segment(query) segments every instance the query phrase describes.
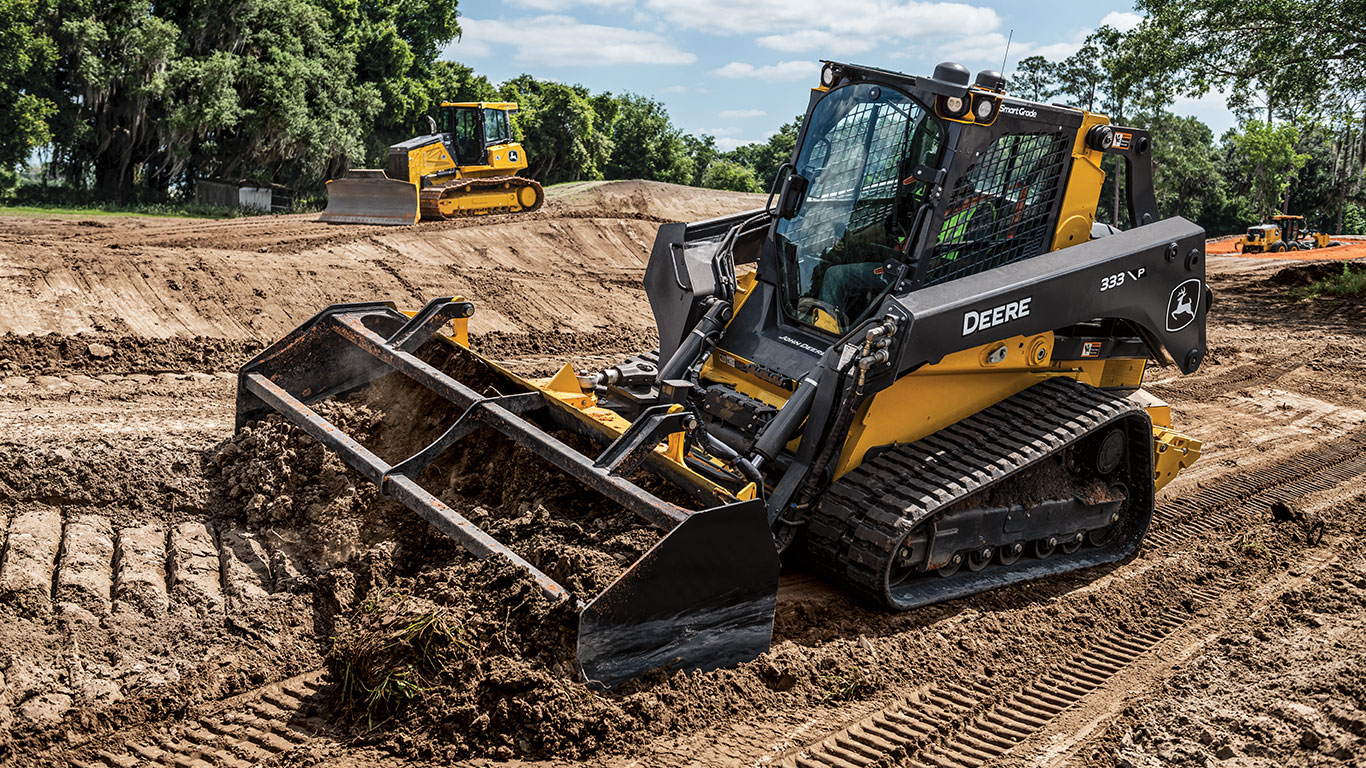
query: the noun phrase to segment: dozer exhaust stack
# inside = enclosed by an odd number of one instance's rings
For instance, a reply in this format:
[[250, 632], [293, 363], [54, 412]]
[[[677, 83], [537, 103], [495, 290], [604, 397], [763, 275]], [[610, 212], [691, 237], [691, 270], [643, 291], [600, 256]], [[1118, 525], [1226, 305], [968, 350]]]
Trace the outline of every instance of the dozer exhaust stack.
[[[665, 501], [627, 479], [627, 475], [651, 459], [675, 426], [666, 412], [651, 421], [652, 428], [625, 433], [593, 459], [547, 431], [560, 428], [583, 432], [563, 403], [509, 375], [499, 382], [499, 391], [523, 390], [487, 397], [418, 356], [433, 349], [482, 361], [461, 344], [473, 305], [452, 297], [434, 300], [410, 318], [386, 302], [342, 304], [328, 308], [250, 361], [239, 374], [236, 428], [278, 411], [340, 456], [390, 498], [398, 500], [476, 557], [502, 556], [527, 572], [550, 599], [572, 602], [579, 613], [577, 664], [585, 680], [609, 688], [656, 668], [712, 669], [755, 658], [769, 648], [776, 602], [779, 564], [763, 502], [754, 500], [723, 503], [696, 511]], [[497, 431], [664, 531], [665, 536], [598, 596], [577, 596], [418, 484], [422, 470], [449, 452], [460, 450], [461, 440], [483, 426]], [[320, 401], [349, 393], [391, 374], [404, 376], [455, 406], [462, 414], [438, 437], [417, 453], [392, 463], [368, 449], [310, 407]], [[454, 342], [437, 331], [455, 323]]]
[[351, 171], [346, 178], [327, 181], [328, 206], [318, 220], [330, 223], [391, 225], [409, 225], [417, 223], [420, 217], [418, 185], [410, 182], [392, 179], [382, 170], [363, 169]]

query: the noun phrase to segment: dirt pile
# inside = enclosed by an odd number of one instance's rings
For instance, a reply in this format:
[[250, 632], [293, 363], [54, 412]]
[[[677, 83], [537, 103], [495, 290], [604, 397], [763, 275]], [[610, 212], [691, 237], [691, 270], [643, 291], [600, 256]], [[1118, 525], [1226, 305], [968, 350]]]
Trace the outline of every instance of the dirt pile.
[[72, 336], [46, 335], [23, 335], [8, 333], [0, 335], [0, 376], [74, 373], [87, 375], [185, 371], [206, 372], [235, 370], [264, 346], [256, 341], [213, 339], [201, 337], [185, 339], [150, 339], [136, 336], [92, 333]]
[[1345, 262], [1316, 262], [1300, 266], [1284, 267], [1267, 279], [1271, 285], [1284, 288], [1297, 288], [1307, 286], [1320, 281], [1341, 275], [1345, 267], [1349, 266], [1356, 269], [1366, 269], [1366, 259], [1355, 259]]

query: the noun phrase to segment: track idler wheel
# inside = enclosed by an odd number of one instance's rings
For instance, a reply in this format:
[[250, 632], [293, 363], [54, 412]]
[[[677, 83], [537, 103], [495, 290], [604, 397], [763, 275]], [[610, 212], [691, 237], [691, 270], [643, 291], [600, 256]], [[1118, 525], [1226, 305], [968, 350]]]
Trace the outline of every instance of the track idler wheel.
[[966, 557], [966, 564], [969, 570], [973, 572], [981, 571], [991, 563], [994, 552], [993, 548], [989, 547], [985, 547], [971, 551]]
[[999, 563], [1004, 566], [1010, 566], [1017, 562], [1023, 554], [1024, 550], [1024, 544], [1020, 542], [1016, 542], [1000, 547], [996, 551], [996, 556]]
[[1080, 549], [1084, 541], [1084, 534], [1080, 532], [1067, 536], [1061, 543], [1061, 548], [1064, 554], [1071, 554]]
[[1055, 537], [1048, 537], [1036, 540], [1032, 544], [1032, 553], [1035, 558], [1040, 559], [1046, 559], [1056, 552], [1059, 540]]

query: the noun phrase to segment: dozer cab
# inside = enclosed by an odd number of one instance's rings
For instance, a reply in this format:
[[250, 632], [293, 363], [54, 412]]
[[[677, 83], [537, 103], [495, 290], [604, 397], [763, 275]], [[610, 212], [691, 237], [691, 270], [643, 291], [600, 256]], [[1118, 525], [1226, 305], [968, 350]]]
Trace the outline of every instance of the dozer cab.
[[545, 195], [539, 183], [515, 174], [529, 166], [524, 150], [512, 137], [510, 116], [517, 111], [517, 104], [481, 102], [441, 104], [440, 124], [428, 117], [430, 133], [390, 146], [386, 168], [353, 170], [345, 178], [327, 181], [328, 206], [320, 218], [321, 222], [393, 225], [413, 224], [422, 219], [440, 220], [463, 216], [534, 211], [542, 205]]
[[[1000, 75], [943, 63], [929, 78], [828, 61], [812, 94], [793, 157], [781, 170], [765, 208], [697, 223], [661, 226], [643, 281], [658, 328], [660, 345], [604, 370], [563, 369], [551, 379], [523, 379], [468, 348], [469, 301], [444, 297], [409, 315], [384, 302], [332, 306], [245, 365], [239, 378], [238, 427], [278, 411], [339, 453], [353, 467], [478, 556], [501, 554], [529, 572], [547, 595], [578, 607], [577, 667], [587, 681], [610, 687], [655, 668], [708, 669], [752, 659], [770, 647], [781, 559], [818, 571], [875, 607], [903, 610], [1126, 558], [1138, 548], [1152, 517], [1156, 491], [1199, 457], [1200, 443], [1173, 430], [1168, 406], [1141, 389], [1147, 360], [1170, 361], [1187, 374], [1202, 364], [1209, 295], [1204, 278], [1204, 231], [1182, 218], [1159, 219], [1152, 187], [1151, 138], [1142, 130], [1111, 126], [1106, 116], [1011, 98]], [[478, 429], [497, 430], [665, 532], [657, 544], [600, 595], [576, 595], [464, 518], [416, 481], [422, 469]], [[312, 405], [390, 376], [406, 377], [451, 403], [459, 417], [415, 455], [381, 458], [318, 414]], [[1130, 229], [1093, 226], [1106, 153], [1125, 160]], [[638, 481], [642, 472], [668, 480], [693, 502], [667, 501]]]

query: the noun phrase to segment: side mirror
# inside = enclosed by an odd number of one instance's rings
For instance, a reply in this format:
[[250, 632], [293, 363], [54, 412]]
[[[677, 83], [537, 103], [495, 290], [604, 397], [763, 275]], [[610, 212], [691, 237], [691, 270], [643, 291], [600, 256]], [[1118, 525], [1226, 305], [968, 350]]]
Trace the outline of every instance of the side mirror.
[[783, 219], [793, 219], [799, 210], [808, 186], [808, 180], [803, 176], [797, 173], [789, 173], [783, 182], [782, 188], [778, 200], [778, 216]]

